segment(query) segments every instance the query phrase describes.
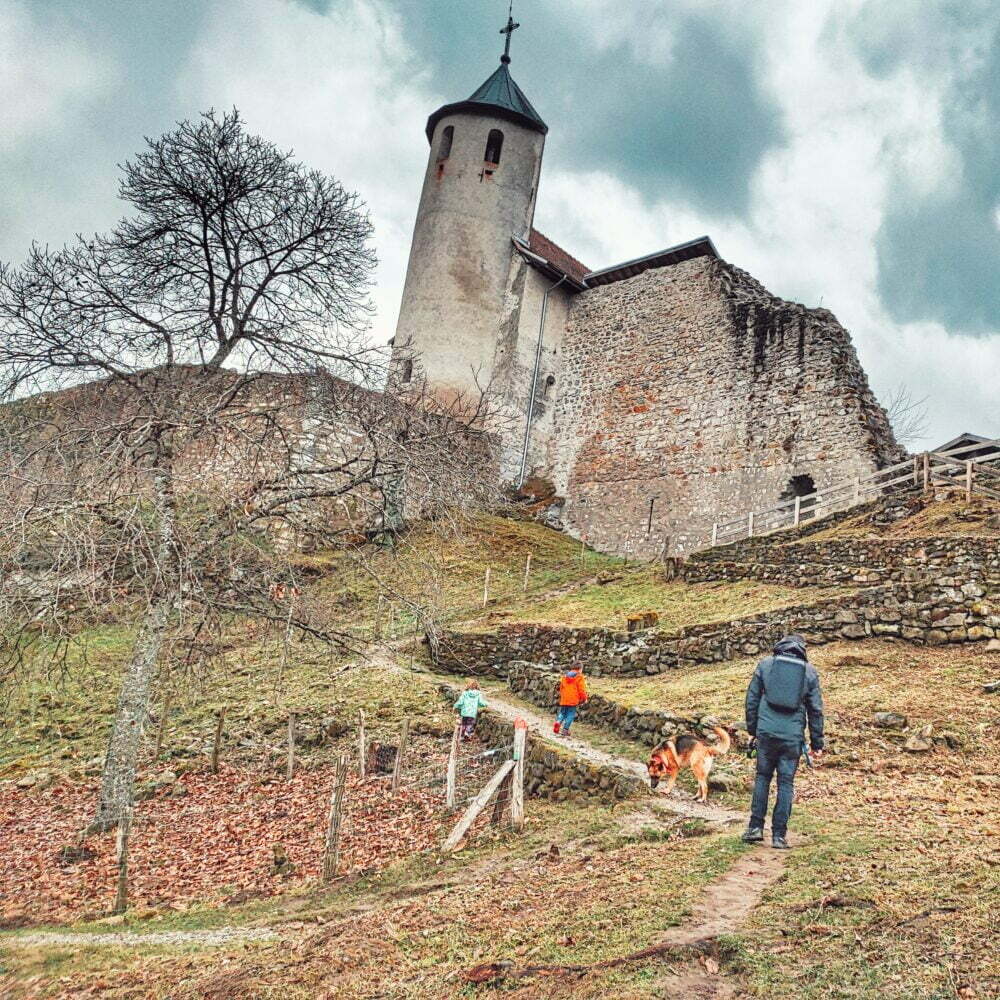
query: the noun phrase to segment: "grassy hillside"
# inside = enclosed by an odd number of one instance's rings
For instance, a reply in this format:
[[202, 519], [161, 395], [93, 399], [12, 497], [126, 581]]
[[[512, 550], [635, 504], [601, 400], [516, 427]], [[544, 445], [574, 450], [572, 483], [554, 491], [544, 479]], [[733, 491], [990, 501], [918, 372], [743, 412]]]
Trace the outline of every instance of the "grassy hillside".
[[[458, 536], [443, 526], [412, 531], [395, 551], [369, 550], [366, 568], [351, 568], [341, 554], [315, 553], [300, 559], [301, 583], [359, 648], [337, 653], [235, 620], [210, 659], [193, 671], [164, 670], [144, 751], [133, 863], [133, 905], [126, 917], [103, 923], [114, 887], [114, 837], [92, 838], [92, 858], [66, 864], [60, 855], [92, 805], [102, 749], [131, 638], [128, 628], [104, 628], [84, 635], [62, 671], [35, 668], [7, 690], [0, 720], [0, 833], [5, 845], [0, 914], [12, 929], [0, 937], [0, 997], [316, 998], [410, 1000], [497, 996], [578, 1000], [688, 996], [884, 1000], [964, 999], [999, 995], [996, 797], [1000, 782], [999, 705], [981, 686], [1000, 677], [1000, 657], [980, 647], [922, 648], [891, 642], [834, 643], [813, 652], [823, 679], [831, 753], [821, 768], [800, 771], [792, 827], [799, 840], [747, 923], [722, 938], [708, 958], [677, 951], [613, 964], [698, 916], [698, 900], [747, 852], [735, 834], [663, 812], [648, 798], [618, 804], [529, 801], [525, 834], [482, 827], [456, 857], [442, 858], [434, 849], [454, 818], [443, 811], [442, 778], [452, 718], [412, 637], [417, 611], [458, 627], [483, 628], [521, 621], [621, 626], [628, 612], [654, 609], [667, 629], [799, 603], [819, 593], [750, 583], [685, 585], [660, 581], [656, 570], [584, 551], [570, 539], [532, 524], [497, 518], [462, 526]], [[393, 743], [405, 717], [413, 724], [403, 790], [392, 797], [386, 777], [350, 784], [341, 877], [328, 887], [317, 880], [334, 763], [340, 753], [355, 754], [358, 710], [366, 712], [369, 737]], [[634, 679], [594, 678], [592, 688], [625, 704], [740, 717], [751, 659]], [[513, 965], [610, 963], [599, 969], [474, 986], [462, 977], [472, 966], [495, 961]], [[573, 734], [606, 751], [642, 761], [647, 748], [580, 723]], [[481, 786], [494, 765], [469, 743], [459, 769], [463, 798]], [[723, 762], [744, 784], [719, 801], [745, 807], [754, 765], [733, 754]], [[39, 921], [99, 935], [103, 943], [32, 939]], [[291, 783], [283, 778], [287, 717], [299, 715], [298, 771]], [[220, 773], [207, 769], [217, 710], [227, 710]], [[909, 718], [906, 733], [876, 727], [875, 711], [901, 712]], [[902, 744], [927, 724], [933, 728], [929, 749], [910, 751]], [[376, 630], [400, 641], [395, 653], [364, 645]], [[285, 848], [295, 871], [271, 871], [274, 844]], [[179, 932], [180, 940], [114, 938], [121, 931], [142, 935]], [[160, 756], [152, 757], [158, 723], [169, 698]], [[487, 682], [487, 693], [519, 705], [500, 682]], [[279, 934], [277, 939], [240, 938], [247, 929]], [[525, 594], [522, 574], [530, 551], [533, 571]], [[489, 607], [482, 607], [486, 568], [491, 576]]]
[[805, 603], [838, 593], [834, 589], [789, 587], [752, 581], [718, 582], [691, 584], [664, 581], [662, 571], [658, 566], [623, 567], [563, 593], [528, 601], [519, 599], [507, 606], [486, 615], [467, 619], [462, 626], [469, 629], [492, 628], [515, 622], [578, 627], [599, 626], [625, 630], [627, 615], [649, 610], [656, 611], [659, 616], [658, 630], [673, 631], [687, 625], [717, 622], [759, 613], [794, 604]]
[[872, 521], [870, 513], [859, 514], [818, 532], [803, 537], [800, 541], [804, 544], [826, 540], [856, 538], [885, 538], [902, 540], [944, 536], [967, 536], [1000, 539], [1000, 502], [981, 496], [973, 496], [972, 503], [966, 503], [963, 495], [938, 500], [931, 496], [914, 495], [910, 502], [912, 512], [908, 516], [887, 524], [877, 524]]

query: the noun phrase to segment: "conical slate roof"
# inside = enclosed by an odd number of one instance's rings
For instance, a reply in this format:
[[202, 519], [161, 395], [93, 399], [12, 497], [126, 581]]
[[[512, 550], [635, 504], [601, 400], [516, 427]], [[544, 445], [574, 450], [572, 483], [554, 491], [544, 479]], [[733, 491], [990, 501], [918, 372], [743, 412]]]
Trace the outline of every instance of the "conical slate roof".
[[426, 129], [428, 140], [432, 140], [435, 127], [439, 120], [448, 115], [461, 112], [474, 113], [503, 118], [546, 135], [548, 128], [530, 102], [511, 76], [508, 68], [509, 57], [503, 56], [499, 67], [467, 100], [443, 106], [429, 116]]

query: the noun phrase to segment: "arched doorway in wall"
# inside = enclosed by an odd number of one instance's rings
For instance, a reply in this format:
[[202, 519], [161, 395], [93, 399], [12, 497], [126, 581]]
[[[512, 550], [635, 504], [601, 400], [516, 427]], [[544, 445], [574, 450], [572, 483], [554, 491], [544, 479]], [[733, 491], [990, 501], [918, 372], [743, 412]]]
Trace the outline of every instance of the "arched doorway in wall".
[[779, 496], [779, 502], [794, 501], [795, 497], [808, 498], [802, 500], [800, 507], [800, 519], [810, 518], [814, 516], [816, 500], [814, 494], [816, 490], [815, 483], [812, 477], [806, 473], [790, 477], [785, 489]]

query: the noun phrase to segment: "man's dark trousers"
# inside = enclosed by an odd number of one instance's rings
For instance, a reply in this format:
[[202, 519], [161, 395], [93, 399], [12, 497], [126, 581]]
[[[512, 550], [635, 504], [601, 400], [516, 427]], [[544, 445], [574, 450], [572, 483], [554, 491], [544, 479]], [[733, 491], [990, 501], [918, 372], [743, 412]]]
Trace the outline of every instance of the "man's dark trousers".
[[777, 796], [772, 819], [771, 836], [785, 838], [792, 807], [794, 779], [802, 749], [802, 740], [791, 741], [760, 734], [757, 739], [756, 778], [751, 808], [750, 827], [763, 828], [772, 777], [777, 770]]

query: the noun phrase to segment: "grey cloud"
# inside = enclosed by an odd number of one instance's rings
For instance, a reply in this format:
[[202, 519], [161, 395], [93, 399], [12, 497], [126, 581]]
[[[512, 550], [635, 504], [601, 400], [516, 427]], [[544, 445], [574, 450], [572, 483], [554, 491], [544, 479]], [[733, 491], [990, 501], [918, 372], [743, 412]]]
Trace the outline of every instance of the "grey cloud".
[[884, 6], [869, 4], [847, 28], [868, 71], [884, 77], [907, 67], [928, 90], [928, 99], [942, 95], [944, 138], [957, 155], [961, 170], [939, 191], [919, 193], [901, 173], [891, 190], [876, 242], [879, 268], [878, 289], [887, 311], [898, 322], [937, 321], [953, 332], [979, 336], [995, 335], [1000, 325], [1000, 226], [997, 221], [1000, 204], [1000, 12], [995, 4], [938, 2], [887, 13]]

